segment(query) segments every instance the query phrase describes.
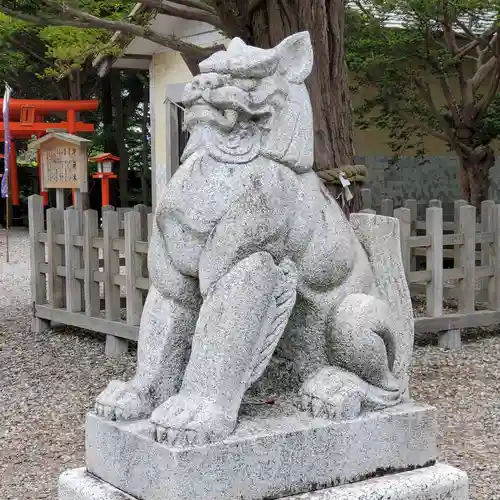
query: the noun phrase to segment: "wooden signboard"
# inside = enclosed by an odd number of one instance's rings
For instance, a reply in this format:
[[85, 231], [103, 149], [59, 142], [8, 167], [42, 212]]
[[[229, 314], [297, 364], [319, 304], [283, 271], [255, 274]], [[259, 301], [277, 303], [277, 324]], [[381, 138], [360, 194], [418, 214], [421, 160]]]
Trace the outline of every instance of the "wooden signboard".
[[42, 189], [45, 191], [49, 189], [76, 189], [83, 193], [88, 192], [87, 150], [92, 142], [74, 135], [65, 133], [53, 132], [31, 143], [30, 148], [40, 150], [40, 155], [42, 178]]

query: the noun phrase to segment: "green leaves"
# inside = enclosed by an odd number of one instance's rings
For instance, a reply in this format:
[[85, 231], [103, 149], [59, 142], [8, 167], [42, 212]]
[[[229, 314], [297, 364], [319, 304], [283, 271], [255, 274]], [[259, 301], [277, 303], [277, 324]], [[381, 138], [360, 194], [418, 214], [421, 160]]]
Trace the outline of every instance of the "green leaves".
[[[37, 71], [37, 75], [58, 78], [66, 76], [72, 69], [81, 67], [87, 59], [101, 53], [115, 53], [117, 48], [109, 44], [110, 32], [100, 29], [59, 26], [57, 22], [62, 17], [57, 7], [66, 3], [59, 0], [52, 2], [25, 0], [15, 1], [1, 0], [0, 5], [20, 14], [32, 16], [38, 20], [37, 24], [31, 24], [1, 13], [0, 22], [0, 47], [6, 44], [13, 53], [23, 49], [13, 48], [10, 40], [21, 32], [27, 34], [34, 39], [38, 39], [38, 45], [44, 49], [43, 56], [48, 63], [41, 71]], [[78, 8], [97, 16], [112, 19], [120, 19], [126, 17], [135, 4], [133, 0], [129, 1], [103, 0], [74, 0], [66, 4]], [[14, 67], [23, 62], [19, 60], [14, 62]]]
[[[374, 126], [388, 130], [394, 147], [419, 146], [423, 135], [432, 135], [446, 141], [450, 147], [458, 151], [488, 143], [500, 133], [499, 121], [495, 120], [497, 103], [495, 83], [499, 73], [492, 70], [484, 72], [486, 63], [494, 69], [496, 58], [500, 59], [494, 37], [499, 25], [500, 2], [488, 0], [361, 0], [348, 2], [347, 28], [346, 32], [347, 62], [358, 88], [371, 97], [355, 110], [359, 126]], [[480, 114], [478, 105], [482, 97], [489, 92], [493, 96], [484, 114]], [[472, 85], [473, 77], [481, 72], [487, 76], [479, 86]]]

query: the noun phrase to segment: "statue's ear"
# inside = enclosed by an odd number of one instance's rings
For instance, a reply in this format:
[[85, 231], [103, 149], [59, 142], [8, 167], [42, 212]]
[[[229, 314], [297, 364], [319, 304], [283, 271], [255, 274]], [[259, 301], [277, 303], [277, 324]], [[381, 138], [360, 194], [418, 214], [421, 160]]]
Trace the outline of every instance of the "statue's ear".
[[313, 50], [309, 32], [306, 31], [297, 33], [288, 37], [279, 44], [276, 48], [279, 58], [279, 67], [281, 71], [291, 83], [302, 84], [312, 71], [313, 63]]

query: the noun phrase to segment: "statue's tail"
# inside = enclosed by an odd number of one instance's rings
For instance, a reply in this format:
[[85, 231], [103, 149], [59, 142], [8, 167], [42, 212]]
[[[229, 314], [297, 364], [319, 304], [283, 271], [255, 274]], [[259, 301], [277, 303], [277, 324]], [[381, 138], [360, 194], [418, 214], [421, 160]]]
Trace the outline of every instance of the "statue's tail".
[[399, 221], [395, 218], [369, 214], [355, 213], [349, 217], [357, 236], [367, 254], [374, 273], [376, 284], [380, 294], [380, 298], [389, 304], [390, 316], [387, 321], [394, 333], [394, 363], [392, 369], [393, 374], [398, 380], [404, 395], [407, 395], [408, 381], [408, 373], [412, 355], [414, 338], [414, 328], [412, 304], [409, 290], [405, 275], [401, 253]]

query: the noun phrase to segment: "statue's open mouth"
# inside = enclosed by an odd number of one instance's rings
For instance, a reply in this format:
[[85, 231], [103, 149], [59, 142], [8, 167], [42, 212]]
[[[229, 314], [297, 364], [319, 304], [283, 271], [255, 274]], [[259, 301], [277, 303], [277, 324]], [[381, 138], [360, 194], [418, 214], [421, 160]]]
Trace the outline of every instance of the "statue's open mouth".
[[206, 123], [213, 123], [223, 130], [230, 131], [234, 129], [237, 124], [242, 122], [259, 120], [271, 116], [272, 110], [270, 106], [260, 104], [258, 108], [252, 109], [252, 101], [248, 93], [236, 87], [230, 86], [225, 86], [218, 88], [187, 92], [184, 97], [183, 101], [186, 108], [184, 119], [184, 125], [189, 130], [199, 124]]
[[238, 111], [229, 109], [223, 110], [219, 109], [203, 100], [200, 100], [191, 105], [186, 108], [184, 116], [184, 125], [189, 131], [199, 124], [206, 123], [211, 123], [224, 130], [229, 131], [235, 127], [238, 121]]

